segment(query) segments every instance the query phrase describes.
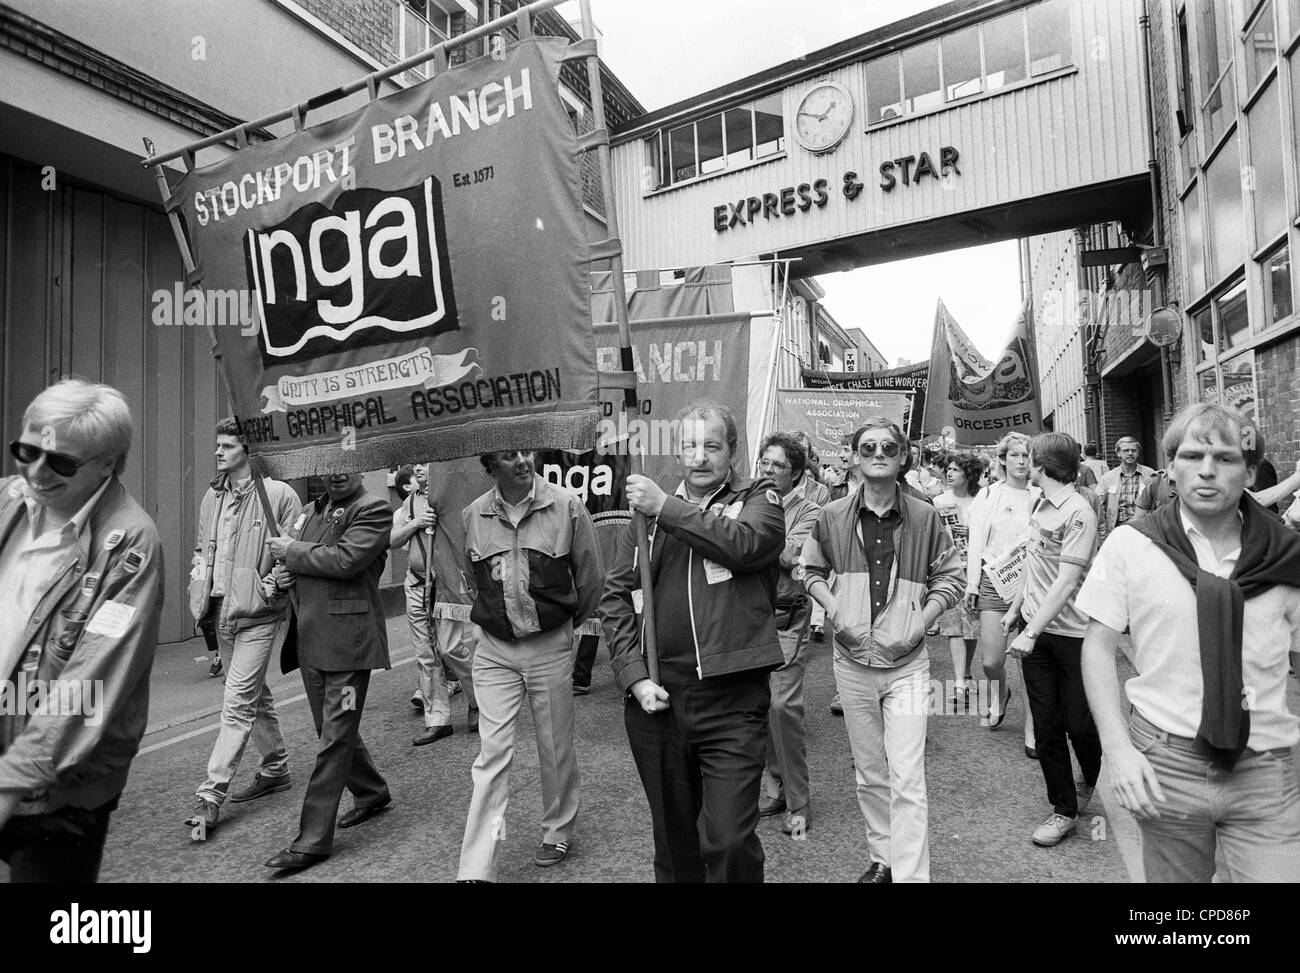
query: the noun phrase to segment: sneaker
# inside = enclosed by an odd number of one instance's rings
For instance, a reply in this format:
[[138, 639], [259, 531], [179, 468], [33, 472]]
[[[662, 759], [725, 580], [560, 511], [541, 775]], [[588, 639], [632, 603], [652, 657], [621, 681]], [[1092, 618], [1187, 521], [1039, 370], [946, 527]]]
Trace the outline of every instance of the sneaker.
[[830, 707], [830, 711], [832, 715], [840, 716], [844, 716], [844, 711], [840, 701], [840, 697], [837, 692], [833, 697]]
[[591, 686], [574, 683], [572, 686], [572, 693], [576, 696], [584, 696], [591, 693]]
[[567, 855], [569, 848], [569, 842], [560, 842], [555, 844], [544, 843], [539, 846], [535, 856], [535, 863], [541, 867], [549, 867], [562, 861]]
[[1086, 813], [1089, 807], [1096, 790], [1095, 785], [1091, 786], [1082, 781], [1075, 781], [1077, 801], [1077, 814], [1081, 816]]
[[1034, 831], [1032, 835], [1033, 843], [1041, 847], [1051, 847], [1056, 845], [1076, 830], [1077, 817], [1068, 817], [1054, 812], [1041, 824]]
[[201, 829], [198, 833], [202, 836], [193, 839], [197, 841], [203, 841], [216, 830], [219, 818], [219, 806], [215, 803], [203, 798], [197, 798], [191, 814], [184, 823], [187, 827]]
[[237, 803], [249, 801], [279, 791], [289, 789], [291, 785], [290, 776], [287, 774], [276, 777], [266, 777], [258, 772], [249, 786], [230, 795], [230, 801]]
[[224, 669], [224, 664], [219, 655], [211, 664], [208, 673], [208, 677], [217, 677], [221, 675]]
[[462, 686], [459, 680], [447, 680], [447, 686], [448, 696], [451, 697], [456, 695], [462, 692]]

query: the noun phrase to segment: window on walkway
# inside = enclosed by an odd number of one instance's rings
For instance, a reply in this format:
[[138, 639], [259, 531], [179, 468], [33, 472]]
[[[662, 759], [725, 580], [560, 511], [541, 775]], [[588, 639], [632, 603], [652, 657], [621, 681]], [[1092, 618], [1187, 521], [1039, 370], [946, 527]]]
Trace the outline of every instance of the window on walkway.
[[864, 70], [867, 125], [875, 125], [1025, 82], [1028, 78], [1044, 76], [1074, 64], [1073, 37], [1069, 0], [1045, 0], [1038, 4], [977, 24], [866, 63]]
[[649, 192], [671, 185], [746, 165], [757, 159], [780, 153], [785, 149], [782, 96], [778, 93], [748, 105], [730, 109], [668, 129], [658, 131], [644, 140], [647, 172], [645, 191]]

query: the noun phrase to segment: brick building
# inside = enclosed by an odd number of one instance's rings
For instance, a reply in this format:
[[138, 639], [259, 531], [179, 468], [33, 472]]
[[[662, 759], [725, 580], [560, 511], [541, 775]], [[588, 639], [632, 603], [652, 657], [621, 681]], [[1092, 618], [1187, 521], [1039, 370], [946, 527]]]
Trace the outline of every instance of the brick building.
[[[1022, 248], [1027, 290], [1034, 304], [1045, 405], [1057, 428], [1104, 443], [1110, 461], [1117, 436], [1137, 435], [1147, 462], [1162, 462], [1157, 446], [1170, 414], [1190, 401], [1222, 401], [1256, 417], [1271, 458], [1283, 476], [1300, 460], [1300, 322], [1293, 297], [1297, 283], [1293, 255], [1300, 241], [1300, 3], [1295, 0], [1148, 0], [1149, 103], [1156, 170], [1156, 218], [1137, 212], [1131, 220], [1027, 239]], [[1152, 309], [1170, 307], [1183, 323], [1178, 340], [1163, 350], [1151, 340], [1148, 323]]]

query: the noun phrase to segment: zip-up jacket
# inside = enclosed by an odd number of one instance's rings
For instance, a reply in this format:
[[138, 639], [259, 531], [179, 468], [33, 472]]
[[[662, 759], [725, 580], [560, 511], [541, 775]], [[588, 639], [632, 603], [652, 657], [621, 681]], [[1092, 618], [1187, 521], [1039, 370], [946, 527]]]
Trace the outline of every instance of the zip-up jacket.
[[[24, 650], [15, 671], [0, 673], [0, 680], [39, 679], [48, 687], [55, 679], [63, 686], [91, 687], [100, 709], [92, 718], [51, 712], [0, 715], [0, 791], [22, 794], [18, 814], [47, 813], [66, 805], [93, 810], [119, 796], [147, 725], [150, 677], [164, 595], [163, 550], [155, 524], [114, 476], [96, 503], [87, 524], [28, 619], [2, 619], [0, 624], [23, 626]], [[9, 542], [18, 519], [27, 516], [20, 477], [0, 481], [0, 547]]]
[[[1122, 464], [1109, 470], [1099, 481], [1096, 493], [1097, 503], [1093, 505], [1099, 517], [1099, 543], [1116, 527], [1118, 520], [1121, 476], [1123, 469]], [[1139, 478], [1139, 486], [1134, 499], [1134, 508], [1135, 514], [1137, 509], [1137, 500], [1143, 491], [1155, 478], [1155, 470], [1142, 464], [1136, 464], [1136, 474]]]
[[[693, 635], [697, 677], [702, 679], [730, 673], [779, 666], [784, 661], [774, 617], [779, 559], [785, 544], [785, 520], [782, 502], [771, 479], [746, 480], [734, 476], [700, 506], [678, 496], [668, 496], [657, 519], [649, 544], [657, 630], [666, 631], [668, 615], [688, 611]], [[607, 637], [616, 678], [624, 691], [649, 675], [642, 647], [643, 625], [634, 606], [634, 595], [641, 587], [633, 523], [619, 536], [614, 561], [600, 605], [600, 618]]]
[[[868, 564], [858, 529], [863, 508], [861, 487], [848, 496], [825, 505], [803, 549], [804, 583], [809, 592], [816, 581], [828, 581], [837, 606], [834, 640], [837, 650], [855, 661], [872, 667], [896, 668], [910, 662], [924, 647], [925, 626], [922, 612], [926, 600], [934, 597], [945, 612], [959, 601], [964, 581], [960, 555], [932, 506], [898, 489], [895, 495], [901, 516], [893, 530], [894, 555], [885, 604], [878, 617], [872, 618]], [[833, 584], [827, 580], [832, 572], [836, 575]]]
[[[229, 532], [229, 549], [222, 554], [232, 562], [228, 588], [222, 603], [220, 623], [237, 628], [268, 622], [283, 616], [288, 610], [288, 599], [280, 595], [268, 603], [260, 593], [259, 581], [271, 568], [273, 561], [269, 552], [270, 530], [254, 483], [250, 479], [241, 490], [236, 490], [228, 475], [223, 473], [213, 479], [201, 503], [197, 537], [189, 588], [190, 609], [196, 623], [209, 612], [216, 563], [218, 520], [229, 503], [234, 513]], [[264, 479], [265, 489], [280, 530], [287, 533], [302, 511], [300, 500], [289, 486], [276, 480]]]
[[778, 606], [787, 607], [803, 600], [806, 596], [802, 581], [794, 578], [793, 573], [797, 566], [805, 542], [820, 512], [821, 506], [803, 495], [796, 488], [782, 498], [784, 511], [785, 543], [779, 558], [779, 573], [776, 600]]
[[496, 487], [481, 496], [463, 510], [467, 579], [476, 587], [469, 619], [500, 640], [513, 641], [556, 629], [570, 621], [576, 628], [595, 611], [599, 599], [604, 571], [595, 529], [589, 513], [578, 498], [535, 474], [532, 498], [518, 526], [511, 522]]

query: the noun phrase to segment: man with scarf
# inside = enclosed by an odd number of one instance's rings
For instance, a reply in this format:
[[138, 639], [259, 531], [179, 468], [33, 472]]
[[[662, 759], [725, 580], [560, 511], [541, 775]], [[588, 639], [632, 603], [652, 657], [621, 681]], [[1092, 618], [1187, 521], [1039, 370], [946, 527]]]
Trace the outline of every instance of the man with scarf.
[[[1139, 821], [1147, 882], [1210, 882], [1221, 850], [1230, 881], [1300, 882], [1300, 798], [1290, 752], [1300, 738], [1300, 720], [1286, 708], [1287, 672], [1300, 655], [1300, 541], [1246, 494], [1264, 447], [1261, 434], [1247, 419], [1222, 406], [1205, 403], [1186, 407], [1171, 422], [1162, 442], [1177, 497], [1134, 526], [1118, 528], [1106, 541], [1076, 603], [1090, 619], [1083, 650], [1085, 684], [1119, 803]], [[1137, 675], [1126, 684], [1132, 719], [1125, 726], [1114, 657], [1124, 627], [1132, 629]]]

